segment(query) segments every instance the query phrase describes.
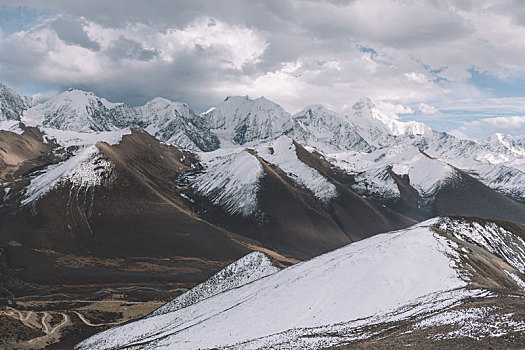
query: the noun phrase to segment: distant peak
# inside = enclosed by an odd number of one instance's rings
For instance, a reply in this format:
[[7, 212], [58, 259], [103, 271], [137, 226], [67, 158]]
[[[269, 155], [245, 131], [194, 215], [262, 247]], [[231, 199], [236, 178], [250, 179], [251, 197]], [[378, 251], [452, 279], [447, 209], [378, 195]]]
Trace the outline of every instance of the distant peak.
[[18, 94], [15, 90], [14, 90], [8, 86], [2, 83], [0, 83], [0, 90], [2, 91], [6, 91], [10, 93], [11, 94], [19, 95]]
[[153, 99], [146, 103], [149, 104], [171, 104], [173, 101], [170, 100], [162, 97], [156, 97]]
[[375, 107], [375, 104], [367, 97], [361, 97], [360, 99], [355, 102], [352, 108], [355, 110], [360, 110], [364, 108], [366, 108], [371, 109]]
[[323, 105], [319, 104], [311, 104], [304, 108], [301, 113], [303, 113], [307, 111], [315, 111], [319, 112], [320, 111], [336, 114], [336, 113], [328, 109], [328, 108]]

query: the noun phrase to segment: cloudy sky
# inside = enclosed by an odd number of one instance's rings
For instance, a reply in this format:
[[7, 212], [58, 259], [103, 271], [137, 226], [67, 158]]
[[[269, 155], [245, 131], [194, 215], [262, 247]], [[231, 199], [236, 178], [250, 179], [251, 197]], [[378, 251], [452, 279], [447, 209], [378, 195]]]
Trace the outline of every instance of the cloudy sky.
[[89, 90], [112, 101], [138, 105], [156, 96], [187, 102], [199, 113], [230, 95], [264, 96], [278, 103], [292, 114], [309, 104], [319, 103], [343, 113], [359, 97], [368, 96], [386, 111], [399, 114], [401, 119], [423, 121], [435, 128], [470, 137], [481, 137], [497, 131], [525, 136], [525, 4], [519, 0], [326, 0], [231, 0], [211, 1], [189, 0], [173, 1], [89, 0], [0, 0], [0, 80], [21, 93], [44, 99], [70, 87]]

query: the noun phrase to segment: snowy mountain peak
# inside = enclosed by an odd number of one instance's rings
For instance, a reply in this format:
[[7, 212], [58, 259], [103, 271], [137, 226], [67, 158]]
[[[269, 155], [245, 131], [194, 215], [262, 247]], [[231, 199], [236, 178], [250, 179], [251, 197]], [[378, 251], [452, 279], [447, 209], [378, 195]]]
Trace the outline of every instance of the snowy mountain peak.
[[44, 103], [33, 107], [29, 109], [25, 112], [23, 121], [30, 125], [41, 125], [59, 129], [83, 132], [96, 131], [106, 131], [115, 130], [115, 128], [107, 119], [108, 110], [115, 108], [121, 105], [120, 103], [112, 103], [103, 98], [98, 97], [92, 92], [74, 89], [69, 89]]
[[375, 105], [370, 98], [366, 97], [362, 97], [356, 101], [352, 107], [353, 110], [356, 111], [365, 110], [369, 110], [376, 107]]
[[363, 97], [357, 101], [356, 101], [352, 107], [352, 116], [356, 119], [375, 119], [380, 121], [384, 123], [388, 122], [390, 120], [395, 119], [381, 111], [368, 97]]
[[0, 82], [0, 121], [7, 120], [20, 120], [21, 117], [24, 110], [30, 107], [34, 104], [32, 97], [25, 97], [21, 96], [12, 89], [5, 85]]
[[389, 115], [385, 113], [379, 108], [368, 98], [364, 97], [357, 101], [352, 108], [352, 112], [348, 117], [357, 127], [360, 131], [361, 135], [372, 145], [377, 146], [383, 146], [392, 141], [392, 136], [411, 135], [423, 135], [432, 132], [432, 129], [422, 123], [413, 121], [405, 122], [399, 121], [396, 115]]
[[146, 105], [169, 105], [173, 103], [175, 103], [174, 102], [168, 99], [161, 97], [157, 97], [147, 102]]
[[203, 114], [203, 117], [207, 119], [212, 128], [221, 140], [223, 145], [231, 143], [241, 145], [253, 141], [258, 141], [275, 138], [291, 129], [292, 125], [292, 117], [279, 105], [263, 97], [252, 100], [246, 96], [229, 96], [220, 104], [213, 109]]
[[504, 155], [511, 158], [516, 156], [521, 157], [525, 157], [525, 140], [521, 137], [511, 136], [500, 133], [496, 133], [484, 139], [478, 140], [477, 143], [486, 148]]
[[104, 105], [107, 108], [113, 108], [117, 106], [122, 105], [122, 103], [112, 103], [105, 99], [100, 97], [96, 96], [93, 92], [70, 88], [66, 91], [56, 96], [49, 100], [56, 104], [71, 104], [71, 107], [81, 110], [95, 103]]

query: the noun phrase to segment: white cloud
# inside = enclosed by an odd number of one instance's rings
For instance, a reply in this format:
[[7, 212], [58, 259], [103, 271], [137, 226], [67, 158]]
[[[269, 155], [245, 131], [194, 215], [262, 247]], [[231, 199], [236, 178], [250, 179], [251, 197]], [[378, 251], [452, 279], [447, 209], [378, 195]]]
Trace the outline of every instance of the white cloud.
[[408, 79], [415, 82], [419, 84], [424, 84], [429, 83], [431, 82], [427, 75], [423, 73], [409, 72], [411, 73], [406, 73], [405, 75], [407, 78]]
[[467, 122], [463, 122], [460, 127], [451, 131], [455, 135], [467, 136], [471, 138], [479, 138], [486, 137], [495, 133], [503, 133], [518, 136], [525, 135], [525, 116], [508, 116], [506, 117], [501, 117], [485, 118], [478, 120]]
[[216, 63], [226, 68], [231, 68], [239, 70], [246, 64], [254, 64], [259, 62], [261, 56], [266, 49], [267, 44], [263, 38], [252, 30], [243, 26], [231, 25], [208, 18], [204, 17], [196, 20], [181, 30], [174, 28], [168, 29], [165, 34], [159, 34], [159, 46], [162, 45], [163, 54], [168, 55], [169, 58], [176, 56], [181, 49], [195, 52], [200, 55], [211, 56]]
[[423, 103], [420, 103], [420, 104], [418, 108], [419, 111], [424, 114], [435, 114], [439, 113], [439, 110], [435, 107], [431, 105]]
[[414, 114], [415, 112], [412, 108], [404, 106], [400, 104], [396, 104], [383, 101], [380, 101], [375, 104], [381, 109], [381, 110], [392, 118], [397, 119], [399, 118], [397, 114]]

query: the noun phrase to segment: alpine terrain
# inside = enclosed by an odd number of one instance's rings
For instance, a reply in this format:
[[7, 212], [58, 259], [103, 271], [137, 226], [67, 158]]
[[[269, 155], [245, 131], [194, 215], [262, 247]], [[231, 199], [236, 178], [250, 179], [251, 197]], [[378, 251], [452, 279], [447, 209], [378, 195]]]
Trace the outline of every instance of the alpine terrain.
[[200, 348], [303, 348], [364, 347], [392, 348], [406, 345], [460, 347], [478, 341], [494, 347], [524, 346], [525, 248], [525, 139], [499, 134], [480, 140], [463, 140], [416, 122], [404, 122], [380, 110], [370, 99], [361, 98], [343, 115], [316, 104], [293, 115], [263, 97], [232, 96], [200, 115], [185, 103], [156, 98], [139, 107], [113, 102], [86, 91], [70, 89], [40, 104], [0, 83], [0, 340], [7, 349], [73, 348], [85, 349]]

